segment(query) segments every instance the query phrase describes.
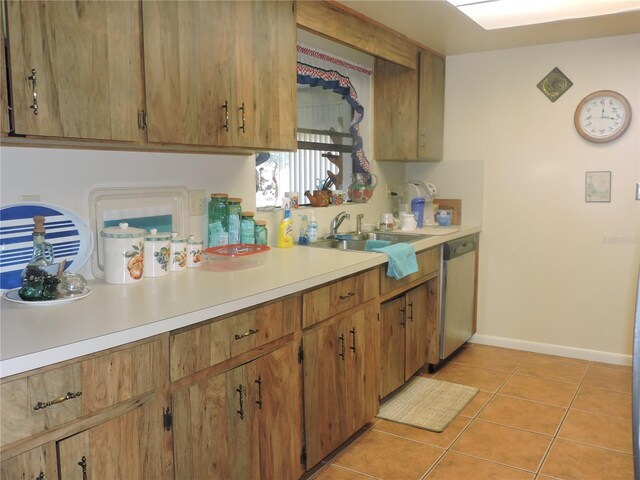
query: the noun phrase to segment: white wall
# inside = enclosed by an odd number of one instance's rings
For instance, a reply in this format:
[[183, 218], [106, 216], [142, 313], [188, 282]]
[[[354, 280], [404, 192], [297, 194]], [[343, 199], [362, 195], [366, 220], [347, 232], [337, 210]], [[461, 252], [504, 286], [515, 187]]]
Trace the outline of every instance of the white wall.
[[[632, 353], [632, 321], [639, 262], [639, 202], [634, 199], [634, 183], [640, 180], [640, 34], [447, 57], [446, 79], [445, 144], [444, 163], [484, 160], [483, 218], [479, 286], [478, 332], [480, 341], [621, 362]], [[634, 117], [626, 135], [611, 144], [597, 145], [586, 142], [575, 132], [573, 117], [576, 106], [588, 94], [601, 89], [616, 90], [631, 102]], [[612, 203], [585, 203], [585, 171], [612, 171]], [[553, 67], [559, 67], [575, 84], [553, 104], [535, 86]], [[408, 165], [407, 178], [423, 175], [427, 180], [433, 168], [427, 165]]]

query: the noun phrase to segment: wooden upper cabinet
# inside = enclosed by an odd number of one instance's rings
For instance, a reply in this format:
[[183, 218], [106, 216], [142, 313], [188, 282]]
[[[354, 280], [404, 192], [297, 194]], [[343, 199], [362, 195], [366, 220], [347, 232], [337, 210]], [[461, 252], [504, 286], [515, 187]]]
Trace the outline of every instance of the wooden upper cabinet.
[[375, 157], [379, 160], [406, 160], [415, 159], [417, 155], [418, 95], [418, 71], [376, 57], [374, 69], [374, 99]]
[[443, 58], [429, 52], [420, 51], [419, 80], [418, 141], [418, 158], [429, 160], [441, 160], [443, 155], [444, 115], [445, 62]]
[[444, 116], [444, 59], [430, 52], [420, 51], [418, 70], [402, 66], [376, 57], [374, 76], [374, 107], [375, 155], [378, 160], [397, 161], [438, 160], [442, 159], [442, 151]]
[[140, 2], [118, 2], [100, 1], [90, 2], [8, 1], [7, 6], [10, 49], [10, 70], [16, 133], [25, 135], [134, 142], [139, 142], [138, 112], [142, 104], [142, 82], [139, 15]]
[[212, 2], [143, 2], [146, 101], [148, 118], [147, 138], [150, 143], [182, 144], [208, 146], [284, 149], [294, 150], [296, 146], [295, 132], [296, 118], [296, 54], [295, 50], [296, 30], [294, 6], [291, 1], [239, 2], [220, 1]]

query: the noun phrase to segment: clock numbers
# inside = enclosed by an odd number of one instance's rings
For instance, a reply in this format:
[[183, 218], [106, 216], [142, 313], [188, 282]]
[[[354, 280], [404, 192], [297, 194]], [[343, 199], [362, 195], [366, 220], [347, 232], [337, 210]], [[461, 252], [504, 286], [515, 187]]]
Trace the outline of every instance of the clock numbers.
[[631, 122], [631, 108], [627, 100], [621, 95], [615, 92], [602, 90], [591, 94], [584, 98], [577, 108], [574, 117], [574, 123], [579, 134], [587, 140], [597, 143], [603, 143], [616, 139], [625, 132]]

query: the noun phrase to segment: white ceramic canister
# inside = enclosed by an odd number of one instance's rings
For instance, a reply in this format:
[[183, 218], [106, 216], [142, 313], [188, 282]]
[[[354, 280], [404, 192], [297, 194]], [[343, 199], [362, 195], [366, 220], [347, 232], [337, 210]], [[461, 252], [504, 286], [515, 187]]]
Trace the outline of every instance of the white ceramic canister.
[[188, 254], [187, 249], [187, 240], [183, 237], [179, 237], [177, 233], [173, 232], [171, 235], [170, 244], [170, 250], [169, 271], [173, 272], [186, 270]]
[[202, 251], [203, 243], [201, 240], [197, 240], [194, 235], [189, 235], [187, 242], [187, 249], [188, 253], [187, 260], [187, 268], [197, 268], [201, 266], [202, 258]]
[[171, 233], [159, 232], [154, 228], [145, 236], [144, 251], [144, 277], [156, 277], [163, 276], [168, 274], [168, 267], [170, 256], [170, 245]]
[[104, 278], [105, 282], [115, 284], [124, 284], [135, 283], [141, 280], [143, 276], [144, 264], [144, 240], [145, 230], [133, 227], [129, 227], [128, 223], [121, 223], [116, 227], [107, 227], [102, 230], [101, 235], [103, 237], [104, 251]]

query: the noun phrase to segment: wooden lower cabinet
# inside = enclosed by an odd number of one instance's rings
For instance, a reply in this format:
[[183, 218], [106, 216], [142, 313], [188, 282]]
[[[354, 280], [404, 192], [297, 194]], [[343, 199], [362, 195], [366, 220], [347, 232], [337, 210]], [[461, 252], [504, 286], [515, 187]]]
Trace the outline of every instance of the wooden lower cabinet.
[[297, 345], [293, 342], [283, 347], [224, 373], [207, 378], [172, 394], [175, 474], [176, 479], [193, 479], [197, 478], [218, 479], [290, 479], [299, 478], [304, 471], [301, 463], [302, 441], [301, 388], [301, 374], [297, 356]]
[[381, 347], [380, 370], [380, 397], [383, 398], [401, 386], [417, 371], [429, 362], [437, 363], [438, 351], [437, 328], [438, 316], [438, 276], [408, 291], [404, 294], [381, 304], [380, 308], [381, 326]]
[[58, 456], [59, 476], [60, 480], [113, 479], [152, 479], [167, 478], [167, 474], [162, 472], [163, 468], [162, 457], [163, 446], [169, 433], [163, 429], [163, 405], [159, 399], [155, 399], [122, 415], [57, 442], [56, 448]]
[[377, 391], [378, 378], [379, 337], [378, 308], [376, 303], [359, 310], [331, 319], [321, 326], [303, 334], [304, 356], [304, 396], [307, 467], [311, 468], [341, 444], [377, 414], [379, 406]]

